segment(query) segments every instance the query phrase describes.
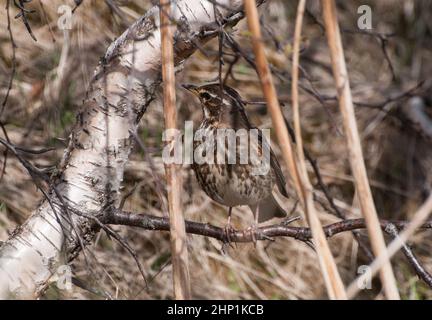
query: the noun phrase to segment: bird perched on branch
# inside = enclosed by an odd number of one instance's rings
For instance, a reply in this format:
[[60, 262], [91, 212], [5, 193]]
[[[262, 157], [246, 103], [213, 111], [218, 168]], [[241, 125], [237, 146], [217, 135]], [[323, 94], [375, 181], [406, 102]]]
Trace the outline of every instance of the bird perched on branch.
[[[262, 130], [252, 126], [246, 114], [242, 98], [233, 88], [215, 83], [199, 86], [188, 84], [182, 86], [200, 99], [203, 112], [203, 119], [194, 136], [194, 160], [192, 166], [200, 186], [211, 199], [229, 208], [226, 230], [232, 231], [231, 220], [232, 207], [243, 205], [248, 205], [254, 214], [255, 222], [250, 229], [255, 229], [258, 223], [276, 217], [285, 217], [286, 213], [275, 199], [273, 194], [275, 183], [281, 195], [288, 197], [284, 177], [279, 164]], [[213, 151], [213, 162], [198, 160], [199, 148], [207, 150], [202, 153], [207, 156]], [[197, 132], [207, 143], [206, 147], [213, 146], [214, 150], [204, 148], [197, 137]], [[241, 132], [246, 133], [247, 139], [242, 140]], [[252, 158], [254, 153], [261, 161]], [[218, 158], [220, 151], [224, 155]], [[245, 162], [244, 155], [249, 155]], [[253, 139], [255, 134], [258, 139]], [[234, 134], [234, 139], [230, 140]]]

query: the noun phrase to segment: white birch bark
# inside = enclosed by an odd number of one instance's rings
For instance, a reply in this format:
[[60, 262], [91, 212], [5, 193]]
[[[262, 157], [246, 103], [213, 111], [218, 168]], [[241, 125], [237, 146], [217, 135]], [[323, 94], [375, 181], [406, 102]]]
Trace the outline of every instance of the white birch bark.
[[[159, 9], [155, 7], [122, 34], [108, 49], [104, 59], [98, 67], [88, 90], [88, 94], [71, 135], [69, 146], [65, 151], [57, 176], [53, 178], [53, 183], [63, 199], [70, 207], [88, 213], [102, 212], [105, 207], [115, 203], [123, 177], [123, 171], [132, 147], [132, 140], [130, 130], [135, 131], [142, 115], [153, 98], [154, 94], [160, 83], [161, 57], [160, 50]], [[72, 229], [72, 222], [77, 228], [87, 244], [93, 237], [95, 232], [88, 220], [70, 212], [71, 221], [59, 205], [55, 205], [55, 212], [45, 199], [27, 221], [0, 247], [0, 299], [11, 298], [37, 298], [58, 266], [74, 258], [81, 251], [76, 233]], [[172, 11], [178, 27], [175, 39], [176, 65], [180, 64], [196, 50], [196, 43], [202, 44], [216, 35], [214, 21], [214, 4], [205, 0], [186, 0], [177, 2]], [[241, 17], [241, 0], [218, 0], [218, 9], [227, 24], [236, 23]], [[59, 200], [52, 192], [49, 196], [58, 204]]]

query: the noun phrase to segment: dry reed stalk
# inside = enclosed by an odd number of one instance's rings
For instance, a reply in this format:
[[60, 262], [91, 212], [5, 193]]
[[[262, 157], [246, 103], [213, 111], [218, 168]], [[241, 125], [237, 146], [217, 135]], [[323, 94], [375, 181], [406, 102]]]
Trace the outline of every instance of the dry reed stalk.
[[385, 293], [388, 299], [400, 299], [394, 275], [389, 258], [386, 254], [386, 246], [379, 222], [366, 172], [354, 110], [347, 71], [339, 28], [337, 20], [335, 3], [334, 0], [323, 0], [323, 17], [326, 30], [327, 39], [330, 50], [332, 65], [337, 91], [338, 98], [348, 145], [349, 154], [349, 158], [362, 213], [365, 219], [373, 251], [376, 256], [383, 256], [384, 261], [380, 273]]
[[[180, 195], [182, 190], [181, 168], [175, 164], [165, 164], [166, 173], [170, 227], [172, 261], [174, 296], [176, 300], [191, 299], [190, 288], [190, 281], [188, 265], [188, 253], [187, 248], [185, 226]], [[163, 97], [165, 128], [168, 135], [170, 134], [171, 129], [176, 129], [177, 115], [176, 102], [174, 64], [173, 41], [173, 26], [170, 20], [171, 5], [169, 0], [160, 0], [160, 19], [161, 41], [163, 91]], [[174, 148], [175, 136], [169, 136], [167, 143], [171, 144], [170, 148]]]
[[347, 289], [347, 293], [350, 298], [353, 298], [359, 292], [360, 288], [359, 283], [364, 283], [369, 277], [373, 277], [381, 268], [383, 264], [387, 261], [386, 258], [391, 259], [394, 255], [408, 240], [414, 233], [428, 218], [432, 211], [432, 193], [428, 198], [419, 209], [418, 209], [410, 223], [406, 226], [400, 235], [395, 238], [388, 246], [386, 252], [388, 253], [385, 255], [381, 255], [377, 256], [375, 260], [370, 264], [369, 272], [363, 274], [351, 283]]
[[[328, 294], [331, 299], [346, 299], [346, 295], [344, 287], [325, 236], [315, 208], [313, 204], [312, 189], [308, 180], [305, 168], [299, 172], [296, 159], [280, 107], [265, 53], [263, 44], [255, 0], [245, 0], [245, 8], [249, 29], [252, 35], [252, 42], [255, 55], [256, 64], [266, 102], [271, 114], [272, 119], [283, 156], [292, 178], [298, 195], [305, 210], [308, 222], [311, 228], [321, 269], [326, 286]], [[303, 9], [299, 8], [299, 11], [304, 11], [304, 3]]]

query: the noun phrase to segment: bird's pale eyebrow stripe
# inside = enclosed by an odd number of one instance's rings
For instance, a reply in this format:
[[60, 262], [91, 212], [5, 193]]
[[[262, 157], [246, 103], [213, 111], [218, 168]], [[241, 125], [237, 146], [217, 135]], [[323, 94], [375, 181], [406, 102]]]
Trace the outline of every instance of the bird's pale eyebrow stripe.
[[205, 92], [205, 93], [209, 94], [211, 98], [218, 98], [218, 95], [215, 94], [208, 91], [202, 91], [204, 92], [200, 92], [200, 94]]

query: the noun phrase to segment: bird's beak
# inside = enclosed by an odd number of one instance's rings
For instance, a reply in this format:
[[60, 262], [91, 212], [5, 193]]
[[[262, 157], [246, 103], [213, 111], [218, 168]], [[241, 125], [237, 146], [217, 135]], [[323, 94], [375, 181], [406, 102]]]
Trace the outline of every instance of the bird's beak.
[[187, 90], [191, 92], [192, 94], [196, 95], [198, 94], [197, 89], [198, 87], [192, 84], [182, 84], [182, 87]]

